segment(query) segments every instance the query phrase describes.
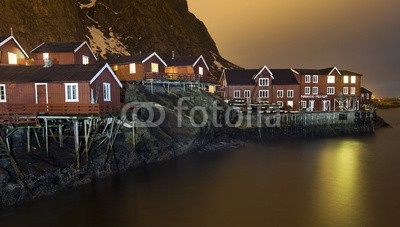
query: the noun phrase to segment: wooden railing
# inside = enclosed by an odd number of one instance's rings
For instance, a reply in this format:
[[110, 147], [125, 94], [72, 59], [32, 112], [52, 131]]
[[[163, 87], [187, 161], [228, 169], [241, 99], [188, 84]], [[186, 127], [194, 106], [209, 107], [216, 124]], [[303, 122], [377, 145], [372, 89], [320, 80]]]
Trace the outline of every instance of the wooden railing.
[[2, 105], [0, 108], [0, 115], [21, 114], [34, 114], [38, 115], [45, 114], [82, 115], [80, 114], [108, 114], [119, 113], [123, 107], [120, 105], [112, 105], [90, 104], [74, 104], [28, 104], [27, 105], [21, 104], [14, 104]]
[[217, 82], [216, 78], [212, 76], [208, 75], [190, 74], [171, 74], [151, 73], [146, 73], [145, 75], [145, 79], [148, 80], [154, 80], [173, 81], [191, 81], [195, 82], [199, 81], [200, 82], [216, 84]]

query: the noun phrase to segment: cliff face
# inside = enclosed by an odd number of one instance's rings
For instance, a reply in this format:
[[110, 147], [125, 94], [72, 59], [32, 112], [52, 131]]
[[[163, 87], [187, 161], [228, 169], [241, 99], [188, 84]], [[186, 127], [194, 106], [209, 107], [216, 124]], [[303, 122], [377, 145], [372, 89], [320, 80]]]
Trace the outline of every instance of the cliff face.
[[170, 56], [172, 51], [177, 55], [196, 55], [203, 54], [209, 63], [213, 72], [221, 71], [221, 67], [236, 67], [221, 57], [215, 43], [209, 34], [204, 24], [189, 12], [186, 0], [49, 0], [2, 0], [0, 4], [2, 15], [0, 26], [0, 35], [8, 35], [12, 26], [14, 34], [24, 48], [28, 51], [46, 40], [55, 42], [87, 40], [98, 56], [105, 59], [112, 55], [125, 55], [143, 52], [151, 52], [155, 51], [164, 56]]

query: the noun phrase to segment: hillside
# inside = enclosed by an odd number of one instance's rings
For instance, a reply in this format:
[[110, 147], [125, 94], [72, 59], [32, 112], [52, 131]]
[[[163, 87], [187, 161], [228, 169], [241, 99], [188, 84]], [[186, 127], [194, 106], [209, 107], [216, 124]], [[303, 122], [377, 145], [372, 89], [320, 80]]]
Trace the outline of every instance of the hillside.
[[26, 50], [30, 50], [44, 41], [61, 42], [87, 40], [98, 56], [104, 59], [113, 55], [125, 55], [136, 53], [157, 51], [160, 55], [170, 56], [172, 51], [175, 51], [175, 55], [196, 55], [203, 54], [209, 63], [212, 71], [216, 74], [223, 67], [237, 67], [221, 57], [217, 47], [204, 24], [189, 11], [186, 0], [58, 0], [48, 1], [44, 0], [2, 0], [0, 4], [2, 15], [0, 26], [0, 35], [9, 35], [12, 27], [15, 36]]

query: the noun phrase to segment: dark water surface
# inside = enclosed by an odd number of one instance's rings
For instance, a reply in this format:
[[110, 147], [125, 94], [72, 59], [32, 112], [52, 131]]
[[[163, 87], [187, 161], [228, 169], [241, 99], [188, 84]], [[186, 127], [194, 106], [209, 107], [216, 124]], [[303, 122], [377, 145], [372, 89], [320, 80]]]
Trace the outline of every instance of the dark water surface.
[[380, 130], [373, 136], [338, 138], [309, 141], [296, 141], [264, 146], [248, 145], [240, 149], [221, 153], [196, 155], [155, 166], [133, 171], [122, 176], [108, 179], [48, 198], [12, 208], [0, 210], [0, 226], [189, 226], [400, 226], [400, 109], [379, 111], [379, 114], [394, 127]]

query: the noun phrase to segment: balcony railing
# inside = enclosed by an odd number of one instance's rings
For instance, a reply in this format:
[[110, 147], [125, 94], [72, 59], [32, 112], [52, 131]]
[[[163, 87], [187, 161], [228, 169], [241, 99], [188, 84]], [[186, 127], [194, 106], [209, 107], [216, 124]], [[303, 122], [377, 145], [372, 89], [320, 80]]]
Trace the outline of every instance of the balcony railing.
[[122, 106], [120, 105], [112, 105], [90, 104], [70, 104], [9, 104], [0, 106], [0, 115], [5, 115], [22, 114], [26, 115], [30, 114], [37, 115], [46, 114], [69, 115], [80, 115], [85, 114], [83, 115], [94, 114], [112, 114], [121, 112]]
[[199, 82], [216, 84], [217, 82], [216, 78], [212, 76], [208, 75], [209, 76], [204, 75], [194, 74], [176, 74], [172, 73], [168, 74], [154, 73], [146, 73], [145, 75], [145, 79], [148, 80], [154, 80], [169, 81], [173, 81], [192, 82]]

